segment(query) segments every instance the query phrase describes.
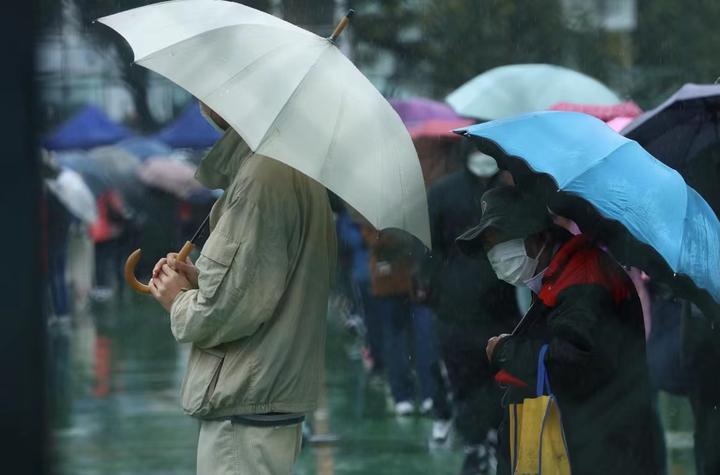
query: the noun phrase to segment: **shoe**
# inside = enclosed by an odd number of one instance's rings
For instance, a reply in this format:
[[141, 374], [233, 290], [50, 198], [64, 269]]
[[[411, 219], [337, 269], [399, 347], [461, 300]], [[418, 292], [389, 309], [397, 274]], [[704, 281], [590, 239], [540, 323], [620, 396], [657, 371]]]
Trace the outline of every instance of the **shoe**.
[[452, 420], [437, 419], [433, 421], [432, 428], [430, 443], [431, 448], [444, 446], [447, 444], [452, 426]]
[[398, 416], [407, 416], [411, 415], [414, 411], [414, 406], [411, 402], [407, 401], [401, 401], [395, 404], [395, 414]]
[[427, 398], [422, 401], [420, 408], [420, 413], [424, 415], [425, 415], [431, 412], [433, 408], [433, 401], [431, 398]]
[[461, 470], [460, 475], [488, 475], [490, 471], [489, 454], [487, 448], [482, 444], [480, 445], [468, 446], [464, 448], [465, 456]]

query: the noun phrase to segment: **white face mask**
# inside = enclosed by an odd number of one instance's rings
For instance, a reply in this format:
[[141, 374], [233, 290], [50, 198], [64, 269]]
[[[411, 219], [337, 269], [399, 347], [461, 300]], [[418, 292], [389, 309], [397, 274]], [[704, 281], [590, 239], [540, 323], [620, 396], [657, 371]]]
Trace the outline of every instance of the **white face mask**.
[[[538, 259], [529, 257], [526, 252], [524, 239], [514, 239], [496, 245], [489, 250], [487, 254], [489, 260], [492, 267], [499, 279], [515, 286], [520, 286], [524, 285], [534, 277], [538, 264]], [[544, 243], [537, 257], [539, 257], [545, 249]]]
[[481, 152], [478, 151], [471, 154], [468, 159], [467, 166], [471, 173], [481, 178], [488, 178], [494, 176], [499, 170], [496, 162], [494, 158]]

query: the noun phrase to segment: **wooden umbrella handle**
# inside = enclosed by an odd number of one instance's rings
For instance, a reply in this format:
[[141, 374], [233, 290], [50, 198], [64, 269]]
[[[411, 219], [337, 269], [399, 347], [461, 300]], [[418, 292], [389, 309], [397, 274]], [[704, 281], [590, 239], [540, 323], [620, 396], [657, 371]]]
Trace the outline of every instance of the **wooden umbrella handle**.
[[355, 15], [355, 11], [351, 9], [342, 19], [338, 24], [332, 34], [329, 38], [330, 41], [335, 42], [336, 40], [347, 27], [349, 25], [350, 19]]
[[[124, 270], [124, 277], [129, 286], [138, 293], [149, 294], [150, 292], [149, 286], [140, 282], [135, 276], [135, 269], [141, 257], [141, 249], [137, 249], [127, 258]], [[194, 247], [191, 241], [186, 241], [186, 242], [178, 253], [178, 259], [183, 262], [185, 262], [188, 256]]]
[[186, 242], [183, 246], [179, 252], [177, 257], [181, 262], [185, 262], [191, 251], [193, 250], [194, 246], [192, 242], [188, 241], [186, 241]]

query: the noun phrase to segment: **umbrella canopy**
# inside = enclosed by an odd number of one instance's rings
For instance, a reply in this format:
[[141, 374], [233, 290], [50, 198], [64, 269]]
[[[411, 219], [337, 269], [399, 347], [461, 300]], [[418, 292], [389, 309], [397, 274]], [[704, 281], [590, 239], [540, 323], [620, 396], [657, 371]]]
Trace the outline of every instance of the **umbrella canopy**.
[[94, 222], [97, 218], [97, 211], [95, 198], [80, 174], [69, 169], [63, 169], [56, 179], [46, 179], [45, 182], [48, 188], [66, 208], [70, 213], [82, 221], [88, 224]]
[[653, 277], [668, 282], [682, 295], [692, 299], [709, 314], [716, 316], [720, 299], [720, 223], [709, 206], [694, 189], [688, 186], [677, 172], [654, 158], [636, 143], [614, 132], [601, 121], [585, 114], [566, 112], [541, 112], [473, 126], [463, 131], [482, 151], [496, 158], [500, 167], [509, 169], [521, 187], [532, 190], [547, 201], [552, 210], [575, 221], [583, 231], [596, 234], [622, 263], [646, 270]]
[[142, 183], [150, 187], [156, 188], [166, 192], [172, 194], [181, 199], [187, 199], [201, 192], [205, 189], [195, 178], [195, 174], [196, 168], [187, 162], [168, 157], [163, 158], [159, 157], [148, 159], [141, 167], [138, 175]]
[[118, 146], [105, 146], [96, 148], [88, 152], [88, 156], [98, 164], [104, 171], [111, 185], [121, 193], [127, 204], [134, 208], [143, 205], [143, 188], [137, 176], [141, 163], [140, 159]]
[[616, 117], [606, 122], [609, 127], [616, 132], [620, 132], [624, 128], [633, 121], [633, 117]]
[[455, 113], [447, 104], [423, 98], [412, 98], [410, 99], [393, 99], [389, 102], [396, 111], [407, 128], [413, 140], [428, 138], [433, 139], [446, 139], [453, 140], [457, 138], [456, 134], [452, 133], [453, 129], [469, 126], [475, 121], [462, 118]]
[[113, 184], [106, 170], [102, 164], [85, 153], [79, 152], [62, 152], [55, 154], [54, 157], [59, 165], [79, 173], [94, 195], [97, 197], [105, 191], [112, 188]]
[[616, 94], [597, 80], [572, 70], [558, 66], [546, 64], [519, 64], [497, 67], [477, 76], [447, 96], [446, 100], [459, 115], [482, 120], [498, 119], [528, 112], [546, 110], [555, 104], [562, 102], [580, 103], [590, 105], [610, 105], [622, 102]]
[[548, 109], [550, 110], [586, 113], [606, 122], [622, 117], [628, 117], [633, 118], [639, 116], [642, 112], [639, 106], [635, 103], [631, 101], [627, 101], [619, 104], [611, 105], [600, 105], [582, 104], [566, 102], [562, 102], [555, 104]]
[[675, 169], [683, 171], [687, 164], [712, 144], [720, 143], [720, 85], [708, 85], [686, 84], [662, 104], [639, 117], [622, 130], [623, 135], [638, 142], [657, 158]]
[[222, 116], [242, 137], [255, 153], [281, 161], [323, 184], [362, 214], [378, 229], [399, 228], [408, 231], [429, 246], [430, 241], [426, 194], [419, 162], [409, 134], [397, 114], [383, 97], [340, 51], [333, 42], [269, 15], [238, 3], [208, 0], [186, 0], [159, 3], [110, 16], [98, 20], [119, 32], [131, 45], [137, 63], [165, 76], [187, 90]]
[[407, 99], [391, 99], [389, 102], [396, 111], [408, 129], [415, 127], [429, 120], [455, 120], [459, 118], [452, 108], [446, 104], [426, 98], [415, 97]]
[[115, 143], [133, 135], [129, 130], [113, 121], [100, 109], [94, 106], [87, 106], [82, 110], [62, 125], [45, 141], [44, 146], [51, 150], [87, 149], [98, 146]]
[[202, 149], [212, 146], [220, 137], [220, 133], [207, 122], [200, 112], [197, 102], [192, 101], [177, 118], [158, 133], [155, 138], [163, 142], [173, 148], [179, 148]]
[[133, 137], [121, 141], [116, 144], [117, 147], [121, 148], [142, 160], [144, 160], [152, 156], [165, 156], [172, 153], [172, 148], [163, 142], [159, 140], [147, 137]]
[[118, 181], [135, 175], [141, 163], [140, 159], [122, 148], [115, 146], [105, 146], [92, 149], [88, 154], [89, 157], [97, 162], [106, 172], [112, 181]]

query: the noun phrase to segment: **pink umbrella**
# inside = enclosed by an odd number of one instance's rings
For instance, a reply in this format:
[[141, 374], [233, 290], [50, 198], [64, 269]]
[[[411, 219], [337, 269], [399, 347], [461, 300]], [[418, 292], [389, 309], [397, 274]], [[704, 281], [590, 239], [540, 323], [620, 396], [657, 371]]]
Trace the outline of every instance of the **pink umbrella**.
[[562, 111], [579, 112], [588, 114], [607, 122], [619, 117], [627, 117], [631, 119], [640, 115], [642, 111], [638, 105], [630, 100], [619, 104], [611, 105], [593, 105], [562, 102], [551, 106], [550, 110]]
[[611, 127], [614, 131], [619, 132], [623, 129], [635, 119], [631, 117], [620, 116], [622, 117], [617, 117], [607, 122], [607, 125]]
[[460, 137], [452, 133], [453, 129], [472, 125], [474, 121], [462, 118], [456, 114], [450, 106], [440, 102], [423, 98], [411, 98], [409, 99], [393, 99], [389, 101], [408, 129], [413, 139], [427, 138], [434, 139], [445, 139], [456, 140]]
[[438, 119], [425, 121], [419, 125], [409, 128], [410, 134], [413, 140], [425, 138], [442, 139], [448, 139], [453, 140], [462, 138], [451, 131], [458, 128], [466, 127], [473, 124], [473, 120], [458, 118], [456, 119]]
[[144, 162], [139, 172], [139, 177], [142, 182], [148, 186], [160, 189], [176, 196], [182, 199], [186, 199], [194, 192], [202, 189], [204, 187], [194, 178], [195, 172], [195, 167], [187, 162], [172, 158], [160, 157], [151, 158]]

